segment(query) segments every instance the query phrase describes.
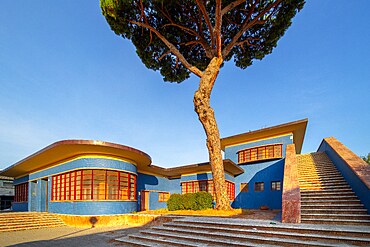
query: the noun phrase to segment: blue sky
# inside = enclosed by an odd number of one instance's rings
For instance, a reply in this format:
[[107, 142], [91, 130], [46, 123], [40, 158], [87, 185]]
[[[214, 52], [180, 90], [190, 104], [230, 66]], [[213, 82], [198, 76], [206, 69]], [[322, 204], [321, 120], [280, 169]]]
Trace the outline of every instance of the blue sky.
[[[135, 147], [149, 154], [157, 165], [167, 167], [207, 161], [208, 156], [205, 144], [205, 135], [193, 109], [192, 99], [199, 80], [194, 76], [180, 84], [165, 83], [157, 72], [146, 69], [137, 56], [131, 43], [115, 35], [111, 30], [101, 14], [98, 1], [85, 0], [75, 1], [39, 1], [1, 0], [0, 16], [0, 170], [56, 141], [67, 139], [93, 139], [113, 142]], [[222, 68], [212, 95], [212, 101], [222, 137], [296, 120], [308, 117], [309, 121], [302, 152], [315, 151], [324, 137], [334, 136], [359, 155], [370, 153], [370, 96], [370, 24], [367, 11], [370, 6], [370, 1], [365, 0], [357, 1], [323, 1], [308, 1], [274, 51], [262, 61], [257, 61], [245, 70], [241, 70], [229, 62]]]

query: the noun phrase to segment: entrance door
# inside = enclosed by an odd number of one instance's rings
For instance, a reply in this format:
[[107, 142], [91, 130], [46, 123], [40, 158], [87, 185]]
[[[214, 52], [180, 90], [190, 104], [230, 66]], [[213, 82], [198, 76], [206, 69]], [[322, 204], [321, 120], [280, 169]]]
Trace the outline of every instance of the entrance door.
[[48, 182], [47, 178], [45, 179], [41, 179], [40, 182], [40, 192], [41, 190], [40, 197], [40, 211], [43, 212], [47, 212], [48, 210]]
[[141, 211], [144, 211], [149, 210], [149, 193], [151, 192], [147, 191], [141, 191]]

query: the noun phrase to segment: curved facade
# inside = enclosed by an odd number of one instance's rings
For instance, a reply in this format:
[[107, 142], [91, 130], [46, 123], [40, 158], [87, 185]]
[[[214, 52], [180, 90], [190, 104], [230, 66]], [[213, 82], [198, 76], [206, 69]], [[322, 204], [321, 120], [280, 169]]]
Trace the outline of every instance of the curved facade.
[[[85, 215], [98, 215], [121, 214], [134, 212], [138, 209], [137, 194], [137, 167], [150, 164], [150, 157], [141, 151], [121, 145], [90, 141], [80, 142], [63, 141], [50, 145], [51, 149], [45, 148], [51, 161], [54, 157], [59, 157], [60, 161], [41, 164], [40, 168], [30, 172], [24, 176], [20, 176], [14, 180], [18, 197], [13, 204], [13, 211], [30, 211], [49, 212], [62, 214]], [[33, 163], [37, 160], [45, 157], [40, 157], [46, 151], [35, 154], [18, 163], [18, 169], [28, 169], [28, 163]], [[63, 150], [67, 150], [62, 156]]]

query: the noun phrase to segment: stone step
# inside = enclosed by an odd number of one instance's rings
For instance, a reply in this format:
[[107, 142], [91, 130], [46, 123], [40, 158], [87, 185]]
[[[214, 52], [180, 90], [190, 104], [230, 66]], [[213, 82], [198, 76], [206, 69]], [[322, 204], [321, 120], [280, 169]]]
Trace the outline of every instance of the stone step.
[[351, 188], [334, 188], [316, 189], [306, 189], [304, 187], [302, 191], [302, 189], [300, 190], [303, 195], [309, 194], [311, 193], [315, 194], [315, 191], [318, 194], [324, 194], [328, 192], [337, 193], [339, 194], [353, 192]]
[[351, 187], [348, 185], [337, 185], [333, 186], [319, 185], [299, 185], [300, 189], [307, 190], [330, 190], [343, 189], [347, 189], [351, 190]]
[[[243, 237], [242, 235], [237, 237], [234, 239], [226, 239], [225, 236], [219, 236], [215, 235], [211, 236], [197, 235], [192, 232], [181, 232], [173, 231], [169, 232], [164, 230], [157, 230], [159, 229], [151, 230], [150, 229], [140, 232], [146, 236], [150, 235], [154, 237], [153, 239], [161, 240], [162, 239], [167, 240], [171, 239], [171, 241], [176, 240], [180, 243], [185, 241], [193, 243], [193, 245], [176, 245], [179, 246], [237, 246], [262, 246], [252, 242], [246, 241], [245, 242], [245, 238], [238, 238]], [[270, 247], [275, 246], [270, 243], [262, 245]]]
[[366, 226], [370, 226], [370, 220], [365, 220], [347, 219], [333, 219], [329, 218], [311, 219], [306, 219], [302, 218], [301, 221], [301, 223], [314, 224], [323, 224], [328, 225], [326, 224], [341, 225], [353, 225]]
[[308, 176], [302, 175], [298, 176], [298, 179], [323, 179], [338, 178], [342, 178], [344, 177], [340, 174], [337, 174], [333, 175], [326, 175], [314, 176], [310, 176], [312, 175]]
[[231, 234], [240, 234], [257, 236], [264, 237], [269, 237], [284, 238], [304, 240], [317, 241], [322, 241], [336, 243], [344, 243], [359, 244], [361, 245], [369, 243], [370, 238], [357, 237], [339, 236], [332, 236], [324, 234], [306, 233], [301, 233], [285, 231], [267, 230], [262, 230], [257, 228], [245, 229], [236, 229], [232, 227], [206, 226], [207, 227], [191, 224], [182, 223], [184, 224], [174, 223], [168, 223], [163, 226], [171, 229], [175, 228], [180, 229], [185, 229], [191, 232], [197, 232], [203, 234], [204, 229], [207, 229], [206, 232], [218, 233], [218, 235]]
[[318, 209], [306, 208], [302, 208], [301, 211], [302, 214], [337, 214], [356, 215], [367, 215], [367, 209], [359, 209], [347, 208], [343, 209], [343, 208], [338, 209], [338, 208], [333, 207], [331, 208], [322, 208]]
[[[308, 181], [346, 181], [341, 175], [339, 176], [333, 177], [319, 178], [321, 177], [313, 178], [310, 180]], [[305, 179], [304, 181], [306, 181]]]
[[153, 230], [147, 230], [142, 232], [142, 233], [154, 235], [160, 237], [171, 237], [179, 239], [192, 240], [202, 243], [219, 246], [256, 246], [256, 244], [260, 244], [274, 246], [308, 246], [306, 245], [315, 246], [338, 246], [334, 243], [327, 243], [323, 242], [293, 239], [272, 237], [265, 237], [250, 235], [233, 233], [233, 234], [225, 234], [220, 235], [219, 233], [205, 230], [201, 231], [197, 231], [184, 229], [162, 228], [157, 227]]
[[[311, 195], [313, 196], [308, 196], [302, 197], [301, 195], [301, 203], [307, 203], [311, 201], [316, 201], [320, 200], [324, 203], [326, 203], [328, 200], [329, 202], [337, 199], [336, 198], [335, 196], [328, 196], [322, 195], [324, 196], [319, 196]], [[355, 200], [359, 199], [355, 196], [338, 196], [340, 200], [338, 200], [338, 204], [342, 204], [342, 199], [348, 198], [346, 199], [353, 201], [351, 200]]]
[[303, 220], [303, 218], [306, 219], [345, 219], [364, 220], [369, 220], [370, 222], [370, 215], [366, 214], [362, 215], [363, 214], [334, 214], [316, 213], [309, 213], [311, 214], [302, 213], [301, 216]]
[[4, 224], [0, 224], [0, 226], [1, 228], [1, 225], [6, 226], [11, 226], [15, 225], [18, 226], [22, 226], [30, 224], [42, 224], [47, 223], [64, 224], [63, 221], [62, 221], [58, 219], [51, 219], [49, 220], [42, 220], [24, 221], [9, 221]]
[[251, 220], [236, 219], [226, 218], [220, 218], [216, 217], [212, 218], [208, 217], [185, 217], [165, 224], [190, 224], [199, 226], [205, 229], [209, 227], [224, 227], [236, 229], [254, 229], [272, 231], [279, 231], [299, 233], [314, 234], [322, 234], [328, 236], [346, 236], [357, 237], [370, 238], [370, 227], [364, 226], [349, 226], [344, 227], [339, 225], [324, 225], [319, 227], [313, 224], [284, 224], [276, 222], [267, 221]]
[[309, 173], [326, 172], [339, 172], [336, 168], [332, 167], [316, 167], [318, 166], [309, 168], [302, 169], [298, 169], [298, 173]]
[[309, 201], [309, 205], [307, 202], [303, 201], [301, 201], [301, 209], [330, 209], [334, 208], [341, 209], [348, 209], [346, 208], [355, 209], [363, 209], [364, 207], [364, 205], [359, 203], [357, 204], [348, 204], [348, 202], [344, 201], [343, 200], [343, 204], [336, 204], [339, 202], [335, 201], [331, 203], [325, 203], [325, 204], [321, 201], [317, 202], [317, 204], [315, 204], [311, 201]]
[[33, 229], [46, 228], [55, 227], [59, 227], [64, 226], [66, 225], [62, 223], [60, 224], [49, 223], [46, 223], [42, 224], [34, 224], [20, 225], [4, 226], [0, 226], [0, 232], [17, 231]]
[[332, 171], [330, 172], [298, 172], [298, 176], [301, 177], [313, 178], [322, 177], [326, 176], [326, 177], [342, 175], [337, 171]]
[[299, 181], [299, 184], [302, 185], [320, 185], [329, 186], [344, 185], [348, 185], [348, 184], [345, 180], [339, 181], [319, 181], [308, 180], [304, 181]]

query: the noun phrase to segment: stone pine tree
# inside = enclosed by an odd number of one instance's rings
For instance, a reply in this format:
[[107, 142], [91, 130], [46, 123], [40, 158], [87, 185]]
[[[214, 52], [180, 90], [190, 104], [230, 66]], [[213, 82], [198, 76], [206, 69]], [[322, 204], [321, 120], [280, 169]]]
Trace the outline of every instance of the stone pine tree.
[[210, 98], [212, 90], [220, 69], [224, 62], [233, 59], [236, 66], [244, 69], [252, 64], [253, 60], [262, 58], [271, 52], [290, 25], [293, 17], [301, 10], [304, 4], [304, 0], [180, 0], [99, 0], [102, 12], [111, 28], [116, 34], [132, 41], [136, 48], [136, 52], [147, 68], [159, 71], [165, 81], [180, 83], [189, 77], [192, 73], [200, 78], [199, 86], [194, 95], [193, 101], [195, 110], [204, 129], [207, 137], [206, 144], [208, 149], [214, 184], [217, 209], [231, 209], [226, 188], [219, 133], [213, 110], [210, 105]]

